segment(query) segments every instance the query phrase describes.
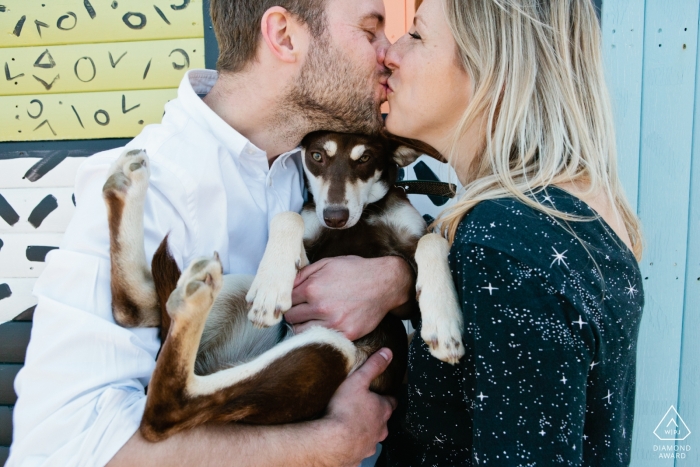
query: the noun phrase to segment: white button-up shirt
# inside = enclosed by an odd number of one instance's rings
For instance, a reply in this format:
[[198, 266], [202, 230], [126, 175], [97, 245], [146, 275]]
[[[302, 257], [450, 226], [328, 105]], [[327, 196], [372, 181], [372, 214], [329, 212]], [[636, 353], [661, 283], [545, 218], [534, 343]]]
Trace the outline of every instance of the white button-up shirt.
[[[26, 361], [14, 384], [19, 398], [14, 410], [14, 438], [7, 466], [101, 466], [107, 463], [137, 430], [145, 405], [144, 387], [148, 384], [160, 344], [156, 329], [125, 329], [115, 324], [111, 313], [109, 234], [102, 189], [111, 166], [123, 148], [98, 153], [85, 161], [78, 172], [75, 193], [77, 208], [60, 247], [48, 255], [46, 268], [33, 289], [38, 301]], [[146, 150], [150, 158], [151, 179], [145, 207], [145, 246], [148, 259], [167, 233], [173, 255], [181, 268], [197, 257], [220, 253], [225, 273], [255, 274], [265, 249], [270, 221], [279, 211], [300, 211], [303, 203], [303, 171], [298, 150], [279, 156], [270, 168], [266, 154], [223, 121], [197, 96], [208, 93], [218, 77], [215, 71], [195, 70], [188, 72], [180, 85], [177, 98], [166, 105], [162, 124], [148, 126], [126, 148]]]

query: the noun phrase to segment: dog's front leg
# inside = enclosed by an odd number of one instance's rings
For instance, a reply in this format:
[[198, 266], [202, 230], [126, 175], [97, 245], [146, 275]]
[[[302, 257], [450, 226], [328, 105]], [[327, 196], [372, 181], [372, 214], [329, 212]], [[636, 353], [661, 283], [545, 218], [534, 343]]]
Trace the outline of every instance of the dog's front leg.
[[116, 322], [123, 327], [154, 327], [160, 325], [160, 313], [152, 275], [146, 259], [144, 247], [144, 204], [150, 176], [148, 159], [144, 150], [125, 150], [113, 165], [110, 171], [110, 175], [103, 188], [103, 197], [107, 206], [110, 237], [111, 281], [113, 315]]
[[436, 234], [427, 234], [421, 238], [418, 244], [415, 257], [418, 269], [418, 273], [416, 289], [420, 308], [422, 321], [421, 336], [429, 347], [432, 355], [442, 361], [452, 364], [456, 364], [464, 354], [464, 348], [462, 342], [463, 320], [462, 311], [457, 299], [457, 295], [448, 262], [449, 244], [446, 239]]
[[268, 243], [254, 280], [246, 297], [247, 301], [252, 304], [248, 317], [257, 327], [267, 327], [280, 323], [283, 314], [292, 307], [292, 291], [298, 270], [306, 266], [308, 262], [303, 242], [304, 234], [304, 221], [299, 214], [292, 212], [284, 212], [275, 216], [271, 223]]

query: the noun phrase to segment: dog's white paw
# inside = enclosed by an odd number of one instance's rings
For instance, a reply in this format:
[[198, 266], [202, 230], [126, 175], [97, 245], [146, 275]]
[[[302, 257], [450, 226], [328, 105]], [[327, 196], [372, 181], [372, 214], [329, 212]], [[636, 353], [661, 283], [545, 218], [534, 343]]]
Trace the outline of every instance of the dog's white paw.
[[429, 285], [427, 289], [418, 285], [417, 290], [422, 319], [421, 336], [428, 346], [432, 355], [442, 361], [453, 365], [459, 362], [465, 352], [462, 340], [463, 321], [461, 308], [450, 290], [439, 290]]
[[200, 314], [208, 313], [222, 286], [223, 280], [223, 269], [217, 253], [213, 258], [203, 258], [196, 260], [188, 266], [179, 279], [177, 287], [170, 296], [167, 305], [167, 311], [173, 319], [193, 318]]
[[119, 157], [112, 166], [110, 170], [110, 175], [103, 188], [104, 195], [113, 194], [122, 199], [128, 196], [135, 196], [140, 197], [144, 196], [148, 186], [148, 181], [150, 177], [149, 160], [145, 150], [125, 150]]
[[276, 270], [259, 271], [254, 280], [245, 298], [251, 306], [248, 315], [249, 320], [257, 327], [262, 328], [273, 326], [281, 322], [283, 314], [292, 307], [292, 292], [294, 281], [296, 277], [296, 267], [289, 271]]

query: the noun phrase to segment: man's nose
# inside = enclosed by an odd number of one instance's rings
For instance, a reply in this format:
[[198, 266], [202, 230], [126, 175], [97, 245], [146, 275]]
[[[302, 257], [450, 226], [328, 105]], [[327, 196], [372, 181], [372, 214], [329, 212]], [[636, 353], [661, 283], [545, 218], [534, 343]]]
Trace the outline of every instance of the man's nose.
[[377, 60], [379, 64], [383, 64], [388, 50], [391, 44], [385, 34], [382, 34], [381, 38], [378, 38], [377, 43]]

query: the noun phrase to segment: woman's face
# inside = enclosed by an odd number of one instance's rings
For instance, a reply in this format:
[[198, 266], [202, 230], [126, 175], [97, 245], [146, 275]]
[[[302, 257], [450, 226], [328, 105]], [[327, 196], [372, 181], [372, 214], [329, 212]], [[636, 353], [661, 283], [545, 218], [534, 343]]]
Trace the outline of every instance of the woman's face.
[[457, 56], [457, 47], [443, 11], [442, 0], [425, 0], [417, 10], [413, 28], [388, 49], [384, 63], [393, 73], [388, 81], [388, 98], [390, 109], [386, 124], [388, 131], [394, 134], [423, 141], [444, 152], [457, 123], [464, 113], [471, 98], [471, 80], [467, 72], [460, 66]]

